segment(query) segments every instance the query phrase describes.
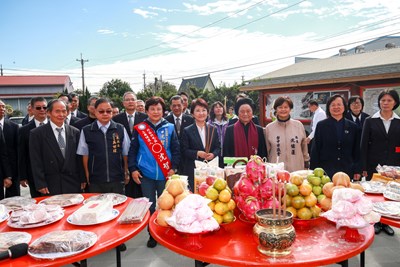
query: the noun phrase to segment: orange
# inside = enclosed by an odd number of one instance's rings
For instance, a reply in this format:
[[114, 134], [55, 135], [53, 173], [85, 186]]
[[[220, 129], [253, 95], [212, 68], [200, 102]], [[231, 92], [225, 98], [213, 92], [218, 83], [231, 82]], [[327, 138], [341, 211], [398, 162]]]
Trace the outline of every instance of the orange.
[[296, 209], [300, 209], [304, 207], [305, 207], [305, 200], [303, 196], [295, 196], [294, 198], [293, 196], [291, 203], [293, 208], [294, 207]]
[[306, 207], [304, 207], [300, 209], [297, 212], [298, 219], [299, 218], [304, 220], [308, 220], [312, 218], [312, 213], [310, 209]]

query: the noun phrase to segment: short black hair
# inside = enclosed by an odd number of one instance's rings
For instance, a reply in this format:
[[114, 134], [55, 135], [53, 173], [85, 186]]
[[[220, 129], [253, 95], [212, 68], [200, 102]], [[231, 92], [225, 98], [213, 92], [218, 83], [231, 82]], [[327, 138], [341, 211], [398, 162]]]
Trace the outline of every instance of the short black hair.
[[145, 111], [148, 111], [149, 107], [153, 105], [156, 105], [161, 104], [163, 112], [164, 113], [166, 109], [166, 107], [164, 99], [158, 96], [153, 96], [146, 100], [145, 105]]
[[177, 94], [181, 96], [184, 95], [189, 99], [189, 96], [186, 92], [182, 91]]
[[183, 104], [183, 100], [181, 96], [181, 95], [175, 95], [170, 98], [170, 102], [171, 104], [173, 100], [180, 100]]
[[208, 113], [208, 104], [205, 100], [201, 98], [196, 98], [198, 99], [194, 99], [191, 104], [190, 109], [191, 114], [195, 113], [194, 112], [194, 108], [195, 110], [196, 106], [199, 106], [204, 107], [207, 111]]
[[32, 108], [36, 102], [46, 102], [47, 104], [47, 100], [43, 97], [34, 97], [30, 100], [30, 104]]
[[248, 104], [251, 108], [253, 113], [255, 109], [255, 106], [253, 100], [249, 98], [241, 98], [236, 102], [235, 106], [234, 111], [235, 109], [235, 114], [239, 115], [239, 110], [241, 105]]
[[72, 92], [68, 94], [72, 97], [71, 98], [77, 97], [79, 95], [74, 92]]
[[353, 95], [353, 96], [349, 98], [348, 103], [348, 110], [350, 110], [350, 106], [354, 101], [355, 103], [357, 99], [359, 99], [361, 103], [361, 107], [362, 105], [361, 110], [362, 110], [364, 106], [364, 101], [362, 97], [358, 95]]
[[330, 111], [329, 109], [332, 102], [338, 98], [342, 99], [344, 108], [343, 117], [344, 117], [347, 111], [347, 108], [346, 101], [343, 96], [339, 94], [334, 94], [336, 95], [331, 96], [328, 100], [326, 104], [326, 113], [327, 117], [331, 117]]
[[379, 95], [378, 98], [378, 105], [379, 109], [381, 108], [380, 105], [380, 101], [382, 97], [386, 95], [390, 95], [394, 100], [396, 103], [392, 110], [394, 110], [398, 108], [399, 106], [399, 95], [396, 90], [388, 88], [388, 89], [383, 90]]
[[107, 98], [100, 98], [96, 100], [95, 105], [94, 107], [97, 108], [100, 104], [105, 103], [109, 103], [111, 107], [113, 105], [112, 101], [111, 101]]
[[277, 98], [274, 102], [273, 109], [275, 110], [284, 103], [287, 102], [291, 110], [292, 108], [293, 110], [293, 101], [287, 96], [281, 96]]
[[313, 105], [318, 107], [319, 105], [318, 101], [314, 99], [312, 99], [308, 101], [309, 106], [310, 105]]
[[64, 97], [64, 96], [68, 98], [68, 103], [65, 104], [68, 104], [72, 102], [72, 98], [70, 94], [67, 94], [63, 93], [59, 95], [58, 100], [60, 97]]

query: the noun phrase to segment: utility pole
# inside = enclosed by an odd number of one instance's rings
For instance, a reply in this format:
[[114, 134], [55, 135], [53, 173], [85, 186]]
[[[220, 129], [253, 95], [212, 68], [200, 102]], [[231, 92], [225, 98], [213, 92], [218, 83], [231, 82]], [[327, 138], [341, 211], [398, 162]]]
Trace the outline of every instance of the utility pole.
[[85, 89], [84, 74], [84, 63], [90, 61], [88, 60], [84, 60], [82, 57], [82, 53], [79, 55], [81, 55], [81, 59], [76, 59], [76, 61], [80, 61], [81, 62], [82, 74], [82, 91], [83, 93]]
[[144, 70], [143, 77], [143, 87], [144, 85], [143, 90], [145, 90], [146, 86], [146, 74]]
[[3, 75], [2, 63], [0, 66], [1, 74], [2, 77]]

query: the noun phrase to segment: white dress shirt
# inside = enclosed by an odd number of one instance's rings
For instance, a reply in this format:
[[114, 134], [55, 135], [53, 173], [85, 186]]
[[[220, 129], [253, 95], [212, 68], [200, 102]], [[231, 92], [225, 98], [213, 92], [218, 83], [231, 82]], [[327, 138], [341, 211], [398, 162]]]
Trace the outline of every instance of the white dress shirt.
[[309, 139], [313, 139], [313, 138], [315, 134], [316, 127], [319, 121], [326, 119], [326, 114], [324, 110], [320, 107], [318, 107], [314, 113], [312, 121], [312, 130], [308, 137]]

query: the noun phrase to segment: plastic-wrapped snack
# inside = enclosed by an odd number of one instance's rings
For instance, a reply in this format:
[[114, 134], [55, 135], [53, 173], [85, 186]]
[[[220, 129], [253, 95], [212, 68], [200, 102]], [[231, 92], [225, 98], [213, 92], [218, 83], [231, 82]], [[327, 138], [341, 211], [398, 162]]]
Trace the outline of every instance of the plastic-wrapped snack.
[[139, 198], [135, 199], [129, 203], [125, 210], [122, 214], [118, 220], [119, 225], [120, 224], [124, 224], [139, 223], [142, 221], [150, 207], [152, 203], [151, 201], [150, 203], [148, 198], [142, 197], [144, 198]]
[[392, 166], [382, 165], [384, 166], [378, 165], [376, 168], [376, 169], [380, 175], [395, 179], [399, 179], [400, 177], [400, 167], [398, 166]]

